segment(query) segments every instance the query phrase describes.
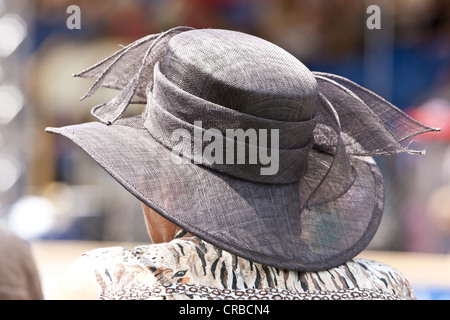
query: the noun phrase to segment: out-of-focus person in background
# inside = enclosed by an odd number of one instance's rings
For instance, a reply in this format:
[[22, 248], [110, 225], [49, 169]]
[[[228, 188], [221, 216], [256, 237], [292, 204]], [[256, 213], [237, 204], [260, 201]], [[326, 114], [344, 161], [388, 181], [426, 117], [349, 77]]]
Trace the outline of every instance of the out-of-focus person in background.
[[43, 294], [39, 274], [29, 246], [25, 241], [11, 231], [0, 228], [0, 300], [43, 300]]

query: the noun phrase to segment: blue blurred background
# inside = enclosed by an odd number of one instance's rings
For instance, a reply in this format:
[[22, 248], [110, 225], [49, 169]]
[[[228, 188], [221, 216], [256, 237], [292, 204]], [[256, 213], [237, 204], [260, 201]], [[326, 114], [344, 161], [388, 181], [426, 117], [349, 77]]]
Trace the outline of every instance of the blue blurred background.
[[[44, 128], [95, 120], [88, 114], [91, 107], [108, 99], [115, 94], [106, 89], [87, 100], [78, 101], [92, 83], [87, 80], [74, 79], [70, 76], [93, 64], [140, 37], [181, 25], [203, 28], [224, 28], [254, 34], [277, 44], [299, 58], [310, 70], [335, 73], [348, 78], [376, 92], [398, 107], [428, 125], [442, 128], [442, 133], [427, 134], [409, 141], [415, 148], [427, 148], [427, 156], [400, 155], [387, 159], [376, 159], [384, 174], [386, 186], [386, 209], [380, 229], [368, 249], [381, 251], [430, 253], [446, 257], [450, 249], [450, 0], [302, 0], [133, 0], [129, 1], [113, 0], [46, 0], [24, 1], [0, 0], [0, 224], [28, 241], [59, 241], [63, 240], [149, 242], [139, 203], [82, 152], [64, 139], [44, 133]], [[418, 296], [427, 299], [449, 298], [449, 288], [438, 288], [422, 285], [417, 287]], [[381, 11], [380, 29], [370, 29], [365, 25], [371, 14], [366, 12], [370, 4], [378, 5]], [[80, 7], [80, 29], [69, 29], [66, 23], [71, 14], [67, 9], [71, 4]], [[446, 268], [442, 277], [449, 279], [450, 267]]]

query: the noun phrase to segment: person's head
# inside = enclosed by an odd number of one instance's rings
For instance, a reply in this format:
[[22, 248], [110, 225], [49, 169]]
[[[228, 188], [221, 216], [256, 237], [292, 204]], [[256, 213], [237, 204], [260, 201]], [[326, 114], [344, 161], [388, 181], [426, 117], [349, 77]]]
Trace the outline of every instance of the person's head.
[[147, 228], [151, 239], [154, 244], [161, 243], [172, 241], [171, 240], [175, 237], [176, 233], [181, 229], [171, 222], [164, 218], [146, 204], [142, 203], [143, 212]]

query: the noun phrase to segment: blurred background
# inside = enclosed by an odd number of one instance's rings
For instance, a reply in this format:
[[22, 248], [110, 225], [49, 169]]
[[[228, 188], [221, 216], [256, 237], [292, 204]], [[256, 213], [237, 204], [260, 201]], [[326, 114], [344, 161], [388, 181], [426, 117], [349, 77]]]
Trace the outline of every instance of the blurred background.
[[[384, 174], [386, 186], [386, 209], [379, 231], [369, 247], [367, 254], [397, 266], [411, 281], [418, 297], [424, 299], [450, 299], [450, 107], [450, 1], [446, 0], [195, 0], [79, 0], [46, 0], [24, 1], [0, 0], [0, 226], [16, 234], [30, 243], [46, 290], [51, 280], [86, 248], [112, 242], [126, 243], [149, 242], [139, 203], [77, 147], [62, 138], [44, 133], [46, 126], [60, 126], [94, 120], [89, 113], [91, 107], [110, 99], [115, 93], [105, 88], [89, 99], [79, 100], [93, 83], [89, 80], [75, 79], [71, 75], [88, 67], [143, 36], [181, 25], [203, 28], [222, 28], [241, 31], [259, 36], [279, 45], [300, 59], [310, 70], [335, 73], [348, 78], [374, 91], [425, 124], [443, 129], [441, 133], [426, 134], [406, 142], [415, 148], [426, 148], [427, 156], [404, 155], [376, 159]], [[365, 11], [373, 3], [381, 9], [380, 29], [369, 29], [366, 24], [371, 15]], [[75, 12], [66, 10], [72, 4], [80, 8], [80, 28], [70, 29], [67, 24]], [[68, 248], [75, 250], [72, 255], [68, 254]]]

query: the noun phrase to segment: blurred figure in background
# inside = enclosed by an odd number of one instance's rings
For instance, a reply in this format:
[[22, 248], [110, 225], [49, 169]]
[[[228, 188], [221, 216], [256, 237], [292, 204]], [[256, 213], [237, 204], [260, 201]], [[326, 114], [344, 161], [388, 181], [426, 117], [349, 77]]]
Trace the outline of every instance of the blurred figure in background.
[[26, 242], [13, 233], [0, 228], [0, 300], [43, 300], [43, 295], [40, 280], [30, 249]]

